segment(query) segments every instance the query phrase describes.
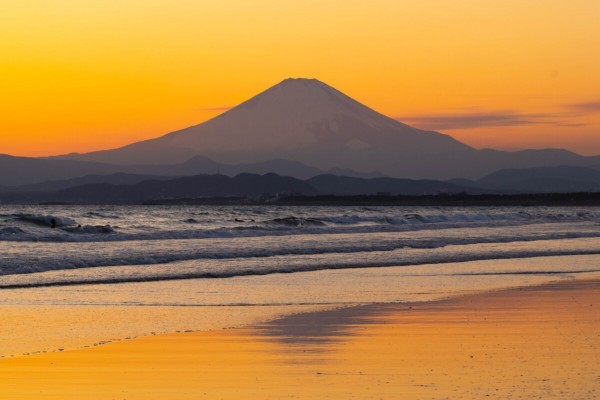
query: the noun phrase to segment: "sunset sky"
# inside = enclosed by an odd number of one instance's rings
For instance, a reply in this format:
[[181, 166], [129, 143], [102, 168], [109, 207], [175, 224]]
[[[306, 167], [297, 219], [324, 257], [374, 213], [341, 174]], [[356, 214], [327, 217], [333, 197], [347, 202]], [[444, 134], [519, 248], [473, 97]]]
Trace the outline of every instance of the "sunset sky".
[[414, 126], [443, 131], [472, 146], [506, 149], [565, 147], [583, 154], [600, 154], [600, 0], [407, 1], [391, 0], [364, 1], [198, 0], [52, 0], [2, 1], [0, 8], [0, 153], [36, 156], [112, 148], [156, 136], [206, 120], [288, 77], [318, 78], [376, 110]]

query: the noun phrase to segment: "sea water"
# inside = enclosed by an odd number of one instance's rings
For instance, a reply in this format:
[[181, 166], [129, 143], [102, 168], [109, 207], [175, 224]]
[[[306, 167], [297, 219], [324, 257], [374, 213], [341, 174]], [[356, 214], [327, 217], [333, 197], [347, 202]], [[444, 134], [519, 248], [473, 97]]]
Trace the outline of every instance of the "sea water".
[[[600, 253], [600, 209], [573, 207], [288, 207], [266, 206], [188, 206], [166, 207], [122, 206], [0, 206], [0, 287], [15, 287], [206, 278], [216, 278], [336, 269], [418, 265], [480, 260]], [[539, 271], [524, 270], [517, 273], [535, 273]], [[57, 228], [50, 228], [52, 219]]]
[[571, 207], [334, 207], [214, 206], [165, 207], [117, 206], [0, 206], [0, 339], [0, 358], [61, 349], [77, 348], [156, 333], [225, 328], [251, 324], [287, 314], [376, 302], [420, 302], [491, 290], [541, 284], [558, 280], [600, 277], [600, 209]]

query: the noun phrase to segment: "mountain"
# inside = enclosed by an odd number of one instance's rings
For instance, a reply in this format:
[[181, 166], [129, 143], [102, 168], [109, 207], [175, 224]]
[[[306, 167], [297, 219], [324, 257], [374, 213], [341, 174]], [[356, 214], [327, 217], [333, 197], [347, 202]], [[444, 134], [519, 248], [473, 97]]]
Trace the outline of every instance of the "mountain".
[[[446, 182], [426, 180], [410, 180], [391, 178], [374, 178], [370, 179], [329, 175], [325, 174], [310, 178], [306, 181], [271, 173], [262, 175], [245, 173], [230, 177], [223, 175], [200, 175], [188, 177], [172, 178], [162, 177], [135, 182], [144, 176], [122, 174], [109, 176], [113, 183], [99, 183], [94, 181], [102, 177], [92, 176], [65, 181], [50, 182], [43, 184], [20, 187], [21, 190], [15, 190], [0, 192], [0, 202], [13, 203], [30, 203], [51, 202], [85, 204], [123, 204], [183, 198], [230, 197], [256, 198], [266, 194], [274, 195], [286, 193], [310, 196], [319, 195], [421, 195], [434, 195], [442, 193], [459, 193], [467, 191], [464, 187]], [[83, 183], [76, 186], [60, 189], [56, 189], [75, 182]], [[468, 191], [475, 194], [481, 192], [475, 188]], [[43, 192], [41, 189], [53, 189], [57, 190]], [[130, 182], [118, 184], [113, 182]], [[35, 191], [31, 190], [37, 188], [41, 190]]]
[[233, 165], [227, 165], [225, 164], [220, 166], [220, 172], [229, 176], [234, 176], [241, 173], [263, 174], [274, 173], [284, 176], [291, 176], [303, 180], [323, 173], [323, 171], [313, 167], [308, 166], [298, 162], [290, 161], [279, 159], [256, 163]]
[[445, 135], [415, 129], [378, 113], [329, 86], [315, 79], [287, 79], [247, 101], [204, 123], [171, 133], [157, 139], [132, 144], [119, 149], [78, 155], [70, 155], [66, 158], [117, 164], [175, 163], [197, 154], [201, 154], [222, 163], [234, 164], [259, 162], [271, 159], [284, 159], [301, 162], [321, 169], [340, 168], [354, 168], [349, 164], [354, 156], [367, 154], [378, 155], [392, 142], [409, 150], [420, 149], [421, 153], [437, 154], [440, 146], [447, 146], [446, 150], [463, 151], [470, 148]]
[[39, 191], [43, 192], [57, 190], [90, 183], [133, 184], [144, 180], [204, 174], [221, 174], [233, 176], [243, 173], [266, 174], [271, 172], [284, 176], [289, 176], [301, 179], [305, 179], [328, 172], [356, 177], [365, 177], [382, 176], [378, 172], [362, 173], [348, 169], [325, 171], [297, 162], [279, 159], [256, 163], [234, 165], [220, 164], [208, 158], [198, 155], [180, 164], [118, 165], [80, 161], [55, 159], [46, 159], [6, 156], [0, 155], [0, 191]]
[[280, 159], [275, 159], [262, 162], [252, 163], [248, 164], [230, 165], [225, 164], [220, 166], [220, 172], [231, 177], [241, 173], [247, 173], [260, 174], [275, 173], [284, 176], [289, 176], [300, 179], [305, 180], [315, 176], [323, 174], [326, 172], [336, 175], [343, 175], [353, 177], [367, 178], [376, 177], [381, 177], [383, 174], [376, 172], [363, 173], [348, 169], [343, 169], [335, 168], [328, 171], [324, 171], [298, 162]]
[[6, 186], [0, 187], [0, 191], [9, 192], [53, 192], [73, 187], [100, 183], [104, 183], [116, 185], [130, 185], [149, 180], [167, 180], [173, 177], [135, 174], [117, 173], [108, 175], [88, 175], [71, 179], [46, 181], [41, 183], [15, 186]]
[[363, 178], [368, 179], [385, 177], [385, 175], [377, 171], [365, 172], [359, 172], [346, 168], [333, 168], [328, 171], [328, 174], [333, 175], [350, 177]]
[[19, 185], [24, 185], [54, 180], [70, 179], [87, 175], [100, 174], [111, 174], [120, 172], [121, 167], [112, 165], [92, 162], [79, 161], [56, 159], [47, 159], [23, 157], [17, 157], [0, 154], [0, 185], [6, 186]]
[[584, 157], [565, 150], [533, 150], [514, 152], [474, 149], [444, 134], [416, 129], [383, 115], [356, 101], [330, 86], [315, 79], [287, 79], [247, 101], [206, 122], [150, 140], [131, 144], [122, 148], [83, 154], [72, 154], [56, 158], [124, 165], [141, 164], [179, 164], [195, 156], [201, 155], [222, 164], [254, 164], [276, 159], [283, 159], [304, 164], [323, 171], [328, 171], [337, 168], [363, 172], [377, 171], [386, 176], [416, 179], [480, 178], [499, 169], [565, 165], [588, 166], [600, 164], [600, 157]]
[[[115, 174], [169, 176], [193, 175], [201, 173], [214, 173], [218, 171], [218, 164], [206, 157], [196, 156], [184, 163], [171, 165], [129, 165], [125, 166], [103, 163], [52, 158], [48, 159], [25, 157], [17, 157], [6, 155], [0, 155], [0, 186], [15, 186], [34, 185], [46, 182], [51, 189], [61, 185], [62, 183], [51, 181], [63, 181], [90, 176], [97, 182], [111, 182], [116, 178], [111, 176]], [[36, 188], [30, 187], [25, 190], [47, 190], [42, 187]], [[67, 181], [63, 187], [73, 186]], [[75, 186], [81, 182], [75, 181]], [[10, 187], [4, 190], [12, 190]]]
[[[284, 194], [353, 196], [362, 195], [402, 195], [406, 196], [468, 194], [564, 193], [593, 191], [600, 192], [600, 171], [591, 168], [573, 167], [544, 167], [542, 168], [501, 170], [476, 181], [464, 179], [449, 181], [401, 179], [397, 178], [362, 178], [324, 174], [302, 180], [270, 173], [265, 175], [243, 173], [232, 177], [224, 175], [202, 175], [175, 178], [162, 176], [158, 177], [139, 175], [117, 174], [106, 176], [90, 176], [68, 180], [48, 182], [43, 184], [6, 188], [0, 192], [0, 203], [30, 203], [51, 202], [85, 204], [127, 204], [185, 198], [230, 197], [256, 198], [266, 194]], [[103, 183], [103, 179], [113, 183]]]
[[[224, 175], [201, 175], [165, 180], [148, 180], [132, 185], [116, 185], [103, 183], [78, 186], [50, 193], [24, 193], [21, 198], [29, 202], [62, 202], [82, 204], [118, 204], [137, 203], [145, 201], [170, 199], [175, 198], [229, 197], [257, 197], [264, 194], [295, 193], [309, 195], [314, 195], [318, 193], [315, 189], [305, 182], [291, 177], [284, 177], [274, 174], [259, 175], [253, 174], [241, 174], [232, 178]], [[8, 193], [5, 198], [12, 202], [19, 202], [19, 193]]]
[[544, 167], [525, 169], [508, 169], [497, 171], [472, 183], [479, 188], [486, 189], [502, 190], [506, 189], [517, 192], [532, 192], [543, 193], [554, 192], [558, 193], [571, 192], [600, 192], [600, 171], [590, 168], [563, 166], [558, 167]]

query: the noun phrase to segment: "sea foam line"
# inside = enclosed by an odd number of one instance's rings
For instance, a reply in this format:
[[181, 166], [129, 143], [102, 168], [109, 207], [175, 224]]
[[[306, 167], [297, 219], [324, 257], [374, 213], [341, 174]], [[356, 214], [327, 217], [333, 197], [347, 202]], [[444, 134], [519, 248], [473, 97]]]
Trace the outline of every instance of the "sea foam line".
[[281, 237], [268, 241], [255, 238], [251, 239], [220, 239], [208, 242], [203, 241], [159, 242], [151, 247], [142, 242], [130, 247], [116, 246], [112, 244], [80, 245], [61, 244], [62, 248], [46, 247], [32, 244], [23, 246], [0, 258], [0, 275], [25, 274], [56, 270], [70, 270], [82, 268], [117, 266], [154, 265], [185, 261], [229, 260], [230, 263], [240, 259], [257, 259], [281, 256], [326, 256], [330, 254], [341, 254], [391, 252], [401, 250], [428, 249], [432, 250], [449, 246], [463, 246], [477, 244], [499, 244], [522, 243], [555, 240], [582, 239], [600, 238], [600, 230], [578, 231], [573, 228], [562, 232], [539, 233], [534, 231], [528, 232], [516, 232], [501, 230], [478, 232], [444, 232], [435, 237], [422, 238], [402, 237], [386, 232], [361, 235], [336, 235], [325, 237], [307, 235], [301, 238]]
[[[536, 242], [534, 246], [526, 246], [522, 243], [515, 243], [499, 248], [494, 244], [483, 244], [456, 246], [436, 249], [413, 249], [412, 251], [374, 252], [347, 254], [333, 254], [325, 259], [314, 256], [291, 257], [277, 256], [267, 258], [258, 263], [252, 259], [237, 259], [234, 264], [229, 260], [189, 261], [155, 265], [137, 265], [125, 267], [100, 267], [70, 271], [68, 276], [56, 271], [24, 275], [10, 275], [3, 277], [0, 289], [9, 289], [92, 284], [109, 284], [174, 280], [228, 278], [244, 276], [307, 272], [322, 270], [410, 266], [417, 265], [455, 263], [484, 260], [576, 255], [600, 255], [600, 242], [596, 240], [592, 243], [583, 243], [579, 240], [561, 240], [558, 248], [549, 249], [547, 241]], [[522, 270], [508, 272], [505, 274], [575, 273], [600, 271], [600, 267], [585, 269], [546, 272]], [[459, 270], [456, 275], [462, 275]]]

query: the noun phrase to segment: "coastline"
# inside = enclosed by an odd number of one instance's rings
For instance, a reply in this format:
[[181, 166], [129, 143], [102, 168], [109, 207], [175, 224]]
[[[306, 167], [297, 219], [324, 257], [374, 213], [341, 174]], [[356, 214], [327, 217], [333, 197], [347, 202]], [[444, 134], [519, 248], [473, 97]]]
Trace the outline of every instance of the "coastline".
[[388, 398], [401, 394], [406, 398], [482, 398], [524, 398], [538, 396], [558, 398], [593, 398], [600, 375], [596, 369], [600, 353], [597, 329], [600, 325], [600, 280], [575, 279], [556, 283], [470, 294], [437, 301], [399, 304], [375, 304], [292, 315], [268, 322], [235, 329], [160, 335], [106, 344], [99, 347], [0, 360], [0, 392], [9, 398], [75, 398], [84, 394], [89, 399], [119, 398], [135, 399], [170, 398], [277, 398], [294, 396], [298, 398], [326, 398], [334, 395], [346, 398]]
[[403, 303], [427, 302], [502, 289], [538, 285], [559, 280], [595, 278], [600, 276], [596, 270], [600, 260], [598, 255], [579, 255], [462, 262], [458, 263], [313, 271], [293, 274], [271, 274], [260, 276], [242, 276], [224, 279], [191, 279], [171, 281], [72, 286], [1, 290], [0, 313], [4, 322], [0, 327], [0, 358], [92, 347], [102, 344], [152, 335], [180, 332], [215, 330], [248, 326], [290, 314], [375, 303]]

